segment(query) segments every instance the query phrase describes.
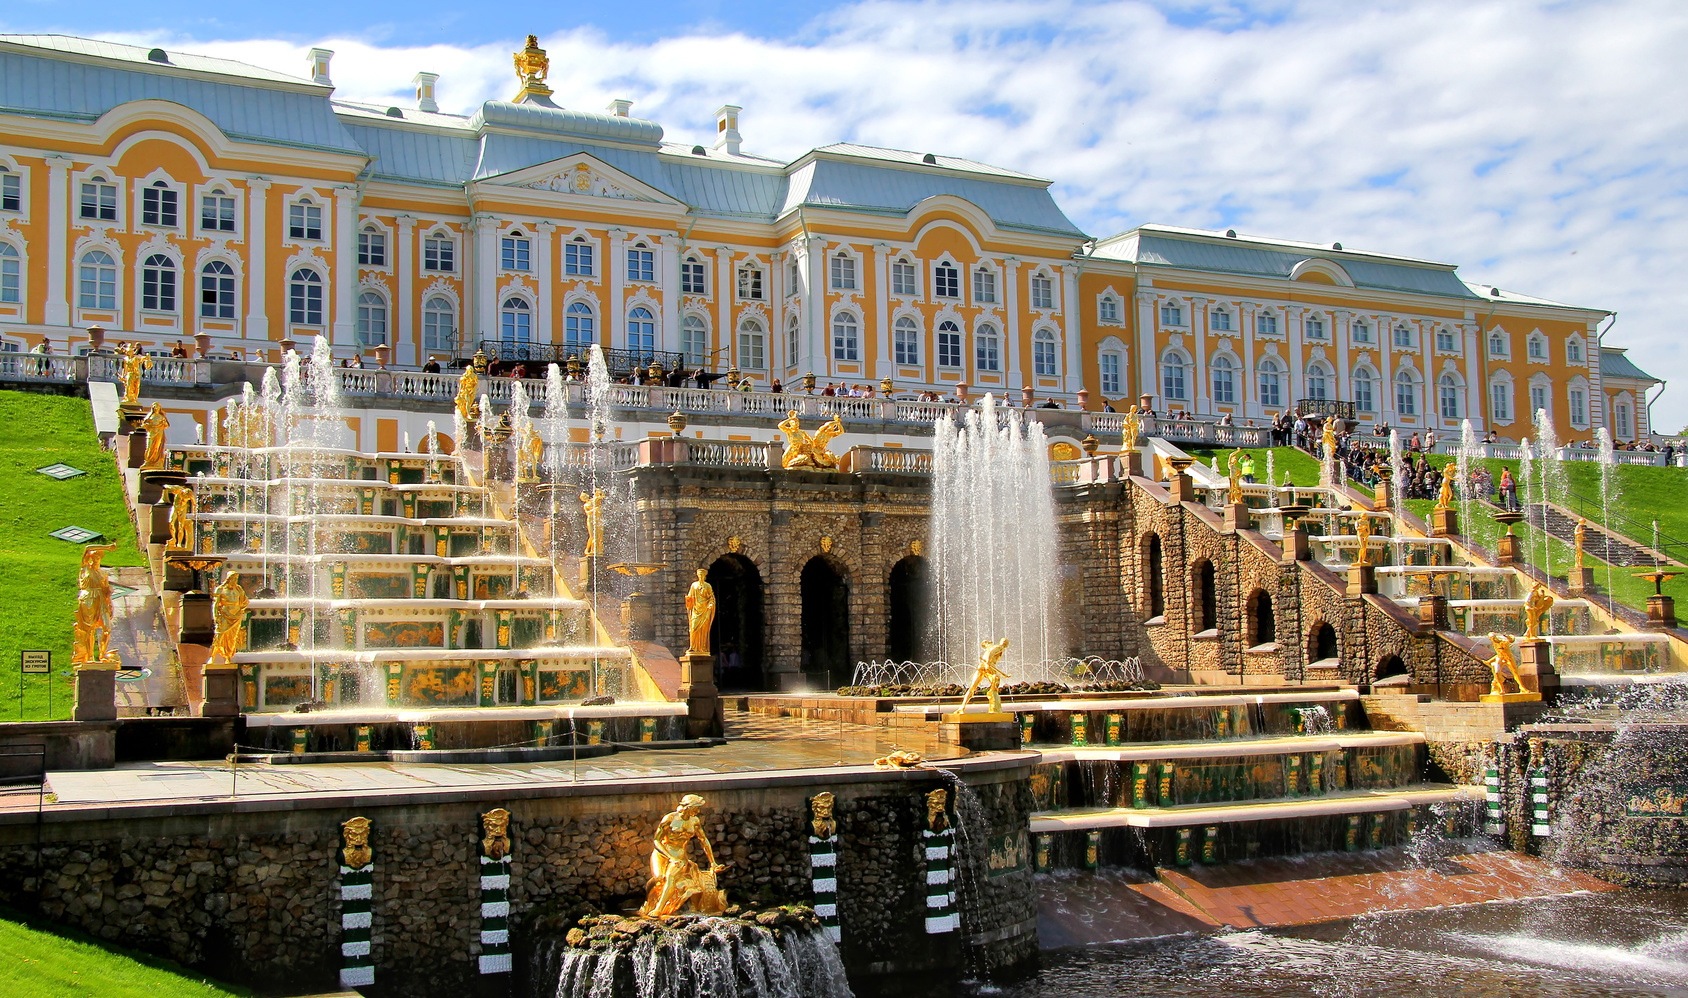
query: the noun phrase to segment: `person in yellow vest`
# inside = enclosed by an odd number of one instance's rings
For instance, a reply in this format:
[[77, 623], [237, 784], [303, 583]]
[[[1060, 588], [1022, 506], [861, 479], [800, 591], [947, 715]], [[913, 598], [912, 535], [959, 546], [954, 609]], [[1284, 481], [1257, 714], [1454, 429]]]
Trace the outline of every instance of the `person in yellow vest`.
[[1252, 454], [1245, 453], [1241, 462], [1241, 471], [1244, 482], [1251, 484], [1255, 483], [1255, 464]]

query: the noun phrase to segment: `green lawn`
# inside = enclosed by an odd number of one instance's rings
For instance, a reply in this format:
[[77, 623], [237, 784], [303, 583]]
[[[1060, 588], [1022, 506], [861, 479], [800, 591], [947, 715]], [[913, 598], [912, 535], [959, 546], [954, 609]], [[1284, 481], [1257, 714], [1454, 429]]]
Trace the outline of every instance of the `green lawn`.
[[209, 998], [251, 994], [247, 991], [213, 982], [168, 961], [101, 945], [86, 935], [26, 919], [0, 909], [0, 951], [7, 955], [0, 963], [0, 993], [12, 998], [83, 995], [105, 998]]
[[[90, 403], [84, 399], [0, 390], [0, 720], [19, 719], [20, 649], [44, 649], [53, 652], [52, 703], [48, 711], [48, 677], [31, 675], [24, 684], [21, 717], [31, 720], [68, 718], [72, 701], [68, 674], [77, 571], [82, 547], [52, 538], [47, 533], [72, 524], [94, 530], [123, 545], [105, 557], [105, 565], [143, 565], [122, 498], [120, 479], [113, 458], [101, 448], [93, 427]], [[86, 471], [87, 475], [61, 482], [37, 473], [35, 469], [61, 462]]]
[[[1252, 456], [1255, 462], [1255, 478], [1258, 483], [1268, 484], [1268, 455], [1271, 455], [1272, 470], [1275, 475], [1275, 484], [1282, 485], [1287, 481], [1299, 486], [1316, 486], [1319, 482], [1319, 463], [1305, 452], [1293, 447], [1271, 447], [1267, 448], [1244, 449], [1244, 453]], [[1221, 472], [1228, 473], [1228, 458], [1231, 451], [1227, 449], [1198, 448], [1185, 451], [1190, 455], [1199, 459], [1203, 464], [1213, 465], [1216, 459]]]

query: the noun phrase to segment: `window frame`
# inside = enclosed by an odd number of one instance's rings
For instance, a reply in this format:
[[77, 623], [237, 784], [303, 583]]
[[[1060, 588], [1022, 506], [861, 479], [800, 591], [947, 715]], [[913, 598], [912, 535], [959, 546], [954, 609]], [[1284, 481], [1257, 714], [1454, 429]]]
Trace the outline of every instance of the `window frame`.
[[1266, 355], [1256, 364], [1256, 396], [1261, 408], [1284, 409], [1284, 387], [1285, 366], [1274, 355]]
[[627, 280], [632, 283], [651, 284], [657, 283], [657, 269], [655, 265], [655, 251], [642, 240], [625, 247], [625, 261]]
[[369, 222], [359, 227], [357, 234], [357, 257], [359, 267], [387, 268], [389, 259], [387, 233], [376, 224]]
[[[205, 262], [199, 269], [198, 317], [222, 322], [238, 318], [238, 275], [232, 265], [221, 259], [213, 259]], [[213, 272], [219, 266], [221, 271]]]
[[1407, 369], [1398, 372], [1393, 381], [1395, 396], [1395, 411], [1399, 416], [1417, 419], [1420, 414], [1419, 380]]
[[918, 322], [910, 315], [902, 315], [894, 318], [892, 331], [893, 343], [893, 363], [900, 367], [921, 367], [921, 333]]
[[1190, 374], [1192, 367], [1190, 357], [1180, 348], [1169, 348], [1160, 355], [1161, 381], [1160, 387], [1163, 401], [1169, 405], [1174, 402], [1188, 404], [1191, 400]]
[[1356, 411], [1375, 414], [1379, 411], [1376, 404], [1376, 390], [1378, 379], [1376, 373], [1367, 365], [1360, 365], [1355, 367], [1350, 380], [1350, 392], [1354, 397]]
[[933, 298], [941, 300], [958, 302], [962, 299], [961, 270], [954, 262], [947, 260], [939, 260], [933, 266]]
[[860, 362], [861, 322], [853, 312], [842, 310], [833, 315], [831, 324], [832, 354], [833, 361], [851, 363]]
[[890, 266], [890, 293], [891, 297], [915, 298], [919, 297], [919, 268], [910, 256], [903, 255], [892, 259]]
[[294, 269], [287, 277], [287, 306], [288, 326], [326, 326], [326, 281], [321, 273], [309, 266], [301, 266]]
[[752, 261], [746, 261], [735, 266], [735, 292], [737, 300], [761, 302], [767, 300], [766, 272], [762, 266]]
[[1124, 357], [1122, 352], [1115, 348], [1103, 348], [1098, 355], [1098, 378], [1099, 390], [1104, 397], [1117, 398], [1123, 396], [1124, 374]]
[[1054, 277], [1045, 269], [1040, 268], [1032, 273], [1028, 282], [1028, 299], [1031, 309], [1052, 312], [1058, 309], [1058, 299], [1056, 295]]
[[[356, 315], [354, 335], [357, 344], [362, 347], [387, 346], [390, 332], [390, 320], [391, 310], [386, 297], [381, 291], [365, 286], [359, 292], [356, 304]], [[378, 335], [371, 321], [376, 316], [374, 309], [378, 309], [379, 327]]]
[[1211, 331], [1220, 332], [1234, 332], [1232, 313], [1228, 308], [1221, 306], [1213, 309], [1210, 315], [1209, 323]]
[[1262, 309], [1255, 314], [1255, 336], [1279, 336], [1281, 327], [1279, 321], [1279, 317], [1276, 312], [1266, 309]]
[[[457, 304], [448, 296], [440, 294], [427, 295], [422, 306], [423, 348], [425, 353], [437, 350], [455, 352], [457, 348], [458, 325], [456, 321]], [[444, 317], [447, 326], [443, 331], [439, 329], [439, 317]], [[435, 302], [446, 304], [446, 308], [432, 308]], [[442, 334], [445, 342], [439, 342]]]
[[986, 322], [976, 327], [974, 334], [975, 345], [974, 356], [975, 371], [980, 373], [1001, 374], [1001, 331], [994, 323]]
[[0, 212], [23, 213], [26, 200], [24, 189], [24, 171], [5, 164], [0, 164]]
[[597, 318], [597, 310], [588, 302], [577, 298], [564, 306], [564, 349], [580, 351], [586, 349], [598, 341]]
[[144, 182], [139, 193], [141, 201], [140, 212], [141, 226], [178, 232], [181, 228], [181, 190], [170, 182], [161, 178]]
[[766, 347], [766, 327], [758, 316], [749, 315], [741, 317], [737, 329], [738, 353], [738, 366], [742, 369], [761, 371], [768, 370]]
[[[689, 368], [699, 368], [706, 365], [710, 354], [709, 347], [709, 325], [707, 317], [695, 311], [689, 311], [682, 315], [679, 339], [680, 352], [683, 358], [682, 363]], [[689, 341], [696, 336], [695, 350]]]
[[1350, 343], [1370, 346], [1374, 344], [1372, 323], [1364, 319], [1352, 321], [1350, 328]]
[[[648, 355], [654, 355], [657, 341], [657, 317], [648, 305], [640, 303], [629, 308], [625, 325], [626, 348]], [[635, 341], [636, 336], [642, 338], [640, 343]]]
[[841, 248], [828, 255], [828, 278], [829, 288], [834, 291], [858, 291], [857, 261], [855, 256]]
[[143, 261], [141, 267], [141, 289], [140, 310], [144, 312], [175, 315], [180, 309], [180, 264], [165, 253], [151, 253]]
[[576, 234], [563, 243], [563, 264], [562, 273], [564, 277], [593, 278], [597, 276], [596, 263], [596, 241], [582, 234]]
[[533, 252], [533, 240], [521, 229], [514, 229], [499, 235], [499, 271], [509, 273], [528, 273], [532, 272]]
[[534, 311], [533, 305], [523, 295], [506, 293], [500, 301], [498, 311], [498, 342], [509, 347], [533, 343]]
[[941, 319], [934, 334], [937, 366], [942, 369], [957, 370], [963, 367], [965, 354], [964, 345], [965, 336], [959, 323], [951, 319]]
[[422, 243], [421, 270], [426, 273], [456, 274], [457, 240], [447, 229], [434, 229], [424, 234]]
[[1120, 299], [1110, 292], [1103, 292], [1097, 298], [1097, 323], [1105, 325], [1117, 325], [1121, 323], [1122, 312]]
[[681, 260], [681, 294], [709, 297], [710, 282], [708, 264], [700, 257], [694, 254], [689, 254]]
[[973, 265], [971, 269], [971, 300], [974, 305], [996, 305], [1000, 303], [999, 276], [996, 268], [983, 263]]
[[234, 191], [219, 182], [199, 191], [197, 219], [197, 232], [211, 234], [212, 238], [237, 236], [240, 228], [240, 200]]
[[[108, 179], [101, 173], [95, 172], [79, 181], [77, 220], [82, 221], [120, 223], [119, 208], [121, 200], [118, 184], [113, 180]], [[90, 203], [90, 193], [93, 197]]]
[[1059, 352], [1059, 338], [1055, 331], [1046, 326], [1035, 329], [1032, 337], [1033, 369], [1034, 377], [1060, 377]]
[[286, 222], [288, 239], [298, 241], [323, 242], [325, 229], [323, 205], [319, 203], [308, 194], [288, 200]]
[[10, 240], [0, 240], [0, 304], [22, 306], [25, 288], [24, 275], [24, 254]]
[[[115, 256], [103, 246], [93, 246], [84, 250], [77, 260], [77, 293], [78, 309], [105, 312], [116, 312], [120, 306], [120, 297], [118, 291], [120, 269]], [[94, 305], [87, 302], [88, 272], [89, 267], [97, 268], [94, 277]], [[90, 263], [88, 258], [97, 253], [105, 259], [106, 264]], [[109, 290], [109, 304], [100, 296]], [[102, 279], [109, 275], [109, 289], [103, 287], [107, 282]], [[104, 275], [98, 271], [110, 271]]]
[[[1215, 405], [1237, 405], [1236, 372], [1239, 366], [1229, 355], [1220, 354], [1213, 357], [1209, 363], [1210, 385], [1210, 396]], [[1219, 378], [1224, 375], [1225, 382], [1223, 392]]]

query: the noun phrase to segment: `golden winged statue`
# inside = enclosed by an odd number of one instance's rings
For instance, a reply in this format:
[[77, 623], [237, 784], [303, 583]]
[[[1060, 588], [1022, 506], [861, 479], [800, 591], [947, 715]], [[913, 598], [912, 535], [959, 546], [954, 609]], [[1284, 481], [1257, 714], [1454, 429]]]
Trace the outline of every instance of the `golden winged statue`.
[[837, 470], [839, 459], [829, 451], [829, 443], [844, 432], [841, 420], [837, 415], [819, 427], [812, 435], [802, 429], [797, 412], [791, 409], [786, 419], [779, 423], [778, 427], [786, 436], [788, 443], [782, 459], [782, 467], [789, 469], [804, 468], [823, 470]]

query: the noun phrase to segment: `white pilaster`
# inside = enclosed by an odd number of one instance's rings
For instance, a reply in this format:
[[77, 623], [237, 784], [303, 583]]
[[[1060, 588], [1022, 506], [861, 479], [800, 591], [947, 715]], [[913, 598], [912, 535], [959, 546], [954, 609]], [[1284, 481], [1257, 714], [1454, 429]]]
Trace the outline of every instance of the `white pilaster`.
[[1334, 397], [1339, 400], [1353, 401], [1349, 349], [1353, 317], [1353, 313], [1341, 310], [1332, 312], [1330, 332], [1334, 345], [1336, 371], [1333, 386]]
[[706, 369], [723, 371], [732, 366], [735, 338], [732, 334], [735, 316], [735, 282], [734, 253], [729, 246], [721, 246], [716, 249], [717, 262], [716, 266], [718, 307], [715, 333], [716, 343], [711, 348], [709, 362], [704, 365]]
[[1189, 320], [1192, 337], [1192, 397], [1194, 401], [1194, 411], [1199, 414], [1210, 414], [1215, 412], [1209, 395], [1210, 385], [1206, 374], [1207, 366], [1208, 343], [1209, 299], [1194, 297], [1189, 300]]
[[474, 328], [468, 331], [462, 348], [465, 353], [473, 354], [481, 339], [496, 339], [498, 331], [497, 322], [496, 282], [498, 259], [498, 236], [496, 219], [489, 215], [477, 214], [471, 220], [469, 228], [473, 239], [475, 250], [471, 257], [472, 274], [465, 276], [472, 278], [473, 304]]
[[[49, 325], [68, 326], [70, 322], [68, 283], [69, 254], [68, 247], [70, 203], [69, 172], [73, 162], [64, 156], [49, 156], [47, 252], [45, 263], [47, 274], [47, 296], [42, 320]], [[136, 294], [131, 288], [131, 298]]]
[[877, 292], [874, 296], [874, 312], [876, 327], [878, 331], [875, 370], [869, 374], [877, 378], [888, 376], [895, 377], [895, 369], [892, 364], [890, 325], [889, 262], [891, 247], [886, 242], [878, 242], [873, 245], [874, 286]]
[[[833, 365], [826, 310], [824, 238], [810, 235], [806, 243], [806, 257], [800, 270], [806, 284], [805, 292], [809, 315], [805, 340], [810, 357], [818, 361], [810, 366], [829, 374], [833, 372]], [[859, 334], [865, 338], [869, 334], [865, 322]]]
[[339, 187], [334, 190], [334, 233], [333, 292], [334, 310], [331, 343], [355, 349], [356, 337], [357, 257], [356, 212], [359, 192], [356, 187]]
[[1072, 264], [1061, 265], [1062, 290], [1061, 295], [1062, 323], [1065, 351], [1064, 378], [1065, 392], [1072, 397], [1083, 386], [1082, 347], [1078, 319], [1080, 312], [1078, 274], [1078, 268]]
[[626, 347], [624, 326], [626, 267], [626, 231], [619, 228], [611, 228], [608, 258], [605, 262], [605, 275], [608, 279], [608, 295], [603, 315], [604, 332], [603, 339], [608, 348]]
[[1004, 284], [1006, 368], [1007, 374], [1004, 393], [1012, 404], [1017, 404], [1019, 390], [1027, 384], [1022, 374], [1021, 321], [1019, 286], [1019, 272], [1020, 262], [1017, 257], [1009, 256], [1004, 259]]
[[1157, 357], [1155, 331], [1155, 294], [1151, 291], [1139, 291], [1136, 295], [1137, 320], [1136, 324], [1137, 332], [1138, 380], [1137, 391], [1139, 395], [1158, 396], [1160, 388], [1156, 374]]
[[246, 292], [247, 312], [243, 325], [243, 335], [247, 340], [268, 341], [270, 337], [268, 317], [266, 306], [268, 274], [267, 253], [267, 192], [272, 182], [263, 178], [253, 177], [246, 181], [248, 215], [246, 237], [248, 249], [248, 264], [246, 276]]
[[[656, 349], [660, 351], [679, 351], [681, 293], [680, 266], [680, 238], [678, 234], [670, 234], [661, 239], [660, 293], [662, 297], [661, 320], [656, 339]], [[770, 369], [772, 369], [772, 359], [770, 355]]]
[[548, 221], [540, 221], [535, 226], [535, 253], [533, 263], [537, 289], [534, 341], [540, 345], [561, 342], [560, 326], [554, 299], [555, 279], [553, 273], [554, 248], [556, 225]]
[[416, 320], [415, 283], [416, 260], [415, 243], [415, 217], [402, 213], [398, 217], [393, 261], [397, 282], [397, 294], [393, 310], [394, 363], [408, 365], [418, 364], [423, 358], [420, 329]]

